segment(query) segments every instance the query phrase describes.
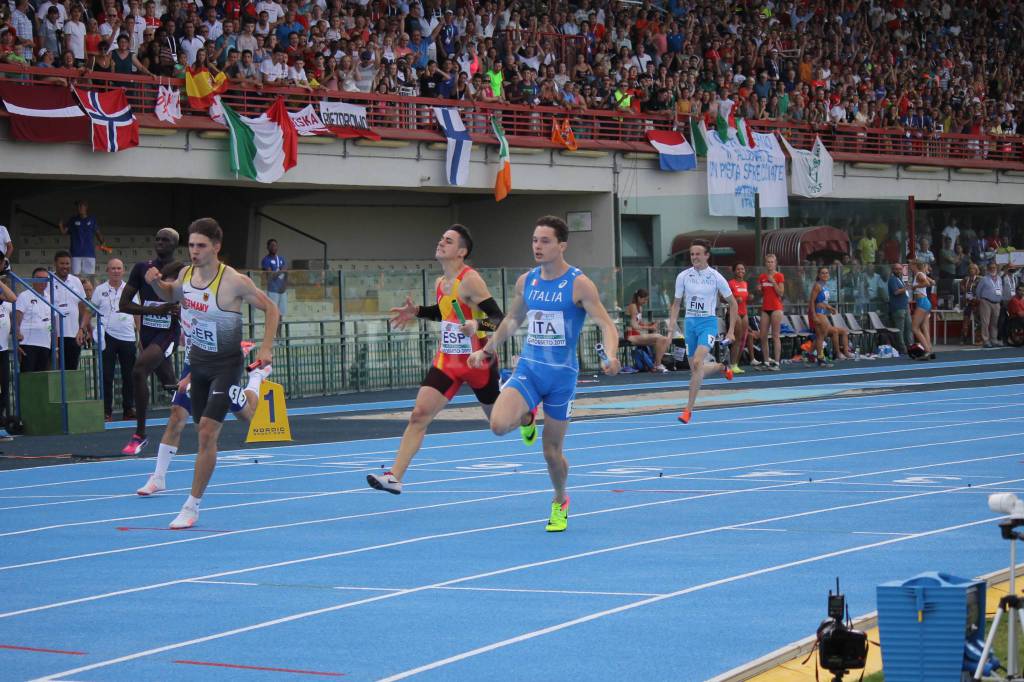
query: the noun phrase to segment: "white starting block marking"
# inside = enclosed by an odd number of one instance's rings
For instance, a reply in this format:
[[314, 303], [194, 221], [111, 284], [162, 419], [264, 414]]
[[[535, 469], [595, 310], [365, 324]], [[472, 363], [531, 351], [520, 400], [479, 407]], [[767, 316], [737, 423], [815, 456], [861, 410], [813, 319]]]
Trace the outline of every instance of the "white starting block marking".
[[734, 478], [782, 478], [800, 476], [804, 476], [803, 472], [772, 470], [766, 470], [764, 471], [756, 471], [734, 476]]
[[897, 484], [921, 485], [936, 484], [940, 484], [946, 482], [961, 481], [962, 479], [956, 476], [934, 475], [928, 475], [924, 476], [912, 476], [892, 481]]

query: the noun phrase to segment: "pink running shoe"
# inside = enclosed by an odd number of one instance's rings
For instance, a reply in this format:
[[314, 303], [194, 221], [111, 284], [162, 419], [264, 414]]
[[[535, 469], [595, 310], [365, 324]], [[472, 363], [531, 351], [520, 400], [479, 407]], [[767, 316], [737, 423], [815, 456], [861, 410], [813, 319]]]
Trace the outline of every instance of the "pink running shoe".
[[140, 454], [142, 450], [148, 443], [148, 439], [137, 434], [133, 434], [127, 445], [122, 449], [121, 454], [129, 456], [136, 456]]
[[177, 530], [189, 528], [196, 524], [199, 515], [197, 508], [185, 506], [181, 510], [177, 517], [170, 523], [169, 528], [173, 530]]

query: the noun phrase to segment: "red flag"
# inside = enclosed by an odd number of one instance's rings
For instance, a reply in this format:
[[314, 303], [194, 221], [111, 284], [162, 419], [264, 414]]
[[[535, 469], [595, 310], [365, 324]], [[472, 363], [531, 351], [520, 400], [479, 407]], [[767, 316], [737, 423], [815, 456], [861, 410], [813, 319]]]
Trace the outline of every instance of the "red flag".
[[117, 152], [139, 145], [139, 125], [127, 101], [125, 90], [120, 88], [102, 93], [75, 88], [75, 93], [91, 122], [93, 152]]
[[0, 83], [0, 98], [10, 116], [12, 137], [18, 140], [51, 143], [83, 141], [88, 138], [88, 119], [79, 107], [67, 88], [52, 85], [20, 84], [8, 81]]

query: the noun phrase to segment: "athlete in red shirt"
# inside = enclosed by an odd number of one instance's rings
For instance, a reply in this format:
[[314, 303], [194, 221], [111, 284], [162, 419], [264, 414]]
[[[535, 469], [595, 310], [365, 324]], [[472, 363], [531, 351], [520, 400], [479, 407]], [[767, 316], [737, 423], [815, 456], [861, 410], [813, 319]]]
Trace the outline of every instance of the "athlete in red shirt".
[[747, 302], [750, 294], [745, 277], [746, 273], [745, 264], [737, 263], [733, 268], [733, 278], [727, 282], [737, 303], [737, 311], [739, 318], [736, 323], [735, 332], [738, 343], [733, 344], [731, 351], [731, 358], [732, 370], [734, 374], [743, 372], [738, 363], [744, 346], [748, 347], [751, 361], [755, 362], [753, 337], [757, 333], [749, 331]]
[[[762, 343], [762, 351], [766, 368], [775, 371], [779, 371], [782, 351], [781, 336], [781, 326], [783, 315], [784, 275], [777, 271], [777, 258], [775, 254], [767, 254], [765, 258], [766, 271], [758, 276], [758, 285], [762, 298], [762, 310], [760, 320], [760, 336]], [[773, 343], [773, 357], [769, 359], [767, 342], [770, 335]]]

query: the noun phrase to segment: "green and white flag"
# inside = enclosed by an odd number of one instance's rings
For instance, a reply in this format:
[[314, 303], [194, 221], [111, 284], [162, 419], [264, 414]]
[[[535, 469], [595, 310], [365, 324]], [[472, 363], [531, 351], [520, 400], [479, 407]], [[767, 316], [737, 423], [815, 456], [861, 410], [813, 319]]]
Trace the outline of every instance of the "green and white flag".
[[242, 176], [264, 183], [271, 183], [280, 179], [287, 170], [297, 165], [297, 149], [298, 133], [285, 107], [283, 98], [279, 97], [265, 114], [255, 118], [241, 116], [225, 103], [218, 101], [230, 136], [230, 167], [237, 177]]

